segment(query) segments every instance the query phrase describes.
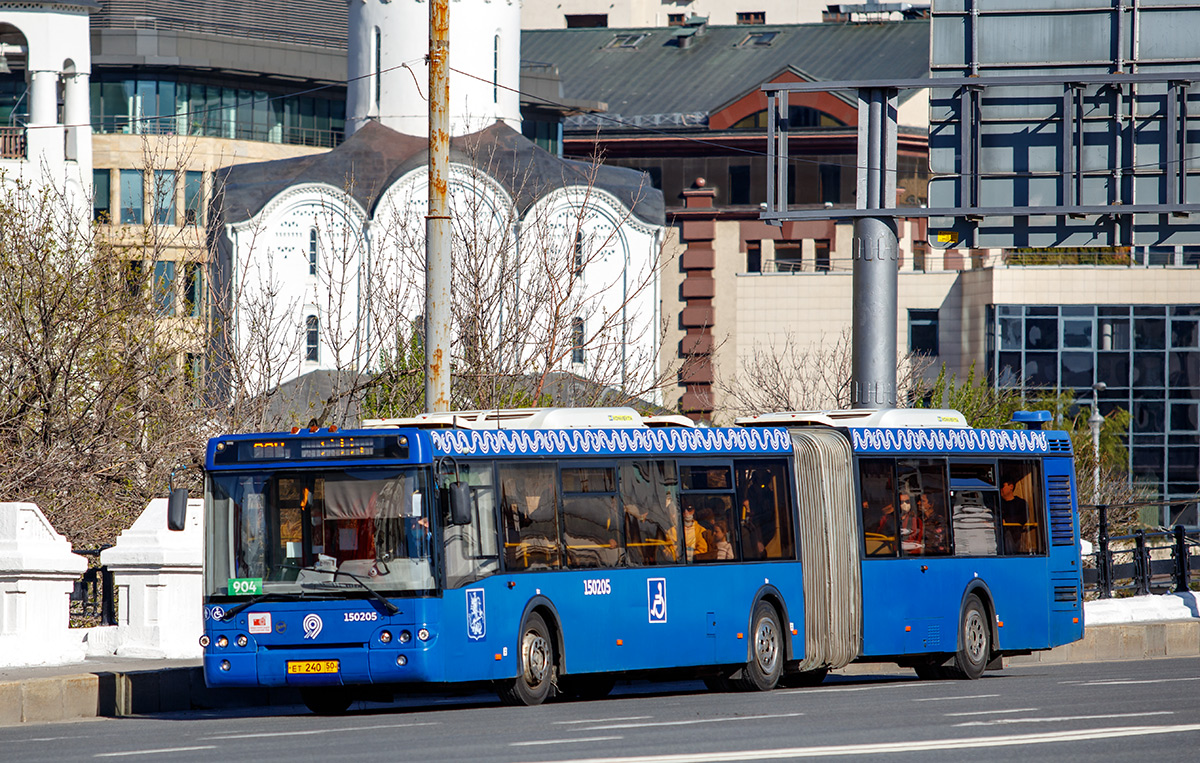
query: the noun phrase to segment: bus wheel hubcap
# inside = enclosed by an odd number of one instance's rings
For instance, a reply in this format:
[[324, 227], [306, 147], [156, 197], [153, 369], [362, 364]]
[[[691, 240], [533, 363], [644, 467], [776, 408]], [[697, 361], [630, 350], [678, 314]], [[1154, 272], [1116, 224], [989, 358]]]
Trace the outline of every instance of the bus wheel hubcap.
[[977, 611], [973, 610], [968, 613], [966, 625], [965, 640], [967, 653], [972, 662], [977, 663], [983, 661], [986, 638], [982, 618]]
[[539, 634], [531, 631], [525, 635], [523, 647], [524, 670], [526, 682], [532, 686], [537, 686], [545, 679], [548, 668], [548, 645], [546, 639]]
[[763, 619], [758, 625], [755, 645], [758, 664], [764, 674], [770, 674], [773, 670], [778, 657], [778, 639], [774, 625], [768, 620]]

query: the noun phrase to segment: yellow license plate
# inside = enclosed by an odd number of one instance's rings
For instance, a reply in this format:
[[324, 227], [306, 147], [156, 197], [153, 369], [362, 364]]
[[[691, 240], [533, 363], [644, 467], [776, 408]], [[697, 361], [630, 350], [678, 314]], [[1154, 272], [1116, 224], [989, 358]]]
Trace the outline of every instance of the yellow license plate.
[[287, 661], [287, 674], [323, 674], [338, 673], [339, 669], [339, 660], [309, 660], [305, 661]]

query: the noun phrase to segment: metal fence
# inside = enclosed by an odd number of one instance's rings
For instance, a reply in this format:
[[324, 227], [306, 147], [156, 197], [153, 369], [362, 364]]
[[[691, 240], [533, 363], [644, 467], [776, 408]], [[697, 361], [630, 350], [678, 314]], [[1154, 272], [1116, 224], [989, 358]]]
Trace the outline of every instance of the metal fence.
[[1169, 530], [1138, 530], [1128, 535], [1110, 536], [1106, 506], [1098, 506], [1098, 525], [1096, 549], [1093, 555], [1094, 567], [1085, 567], [1083, 574], [1084, 590], [1093, 592], [1100, 598], [1111, 598], [1115, 593], [1130, 592], [1135, 595], [1158, 594], [1191, 590], [1192, 585], [1200, 582], [1200, 563], [1192, 558], [1200, 556], [1200, 531], [1188, 531], [1180, 524]]
[[72, 627], [84, 627], [100, 625], [116, 625], [116, 599], [112, 572], [105, 566], [91, 563], [99, 561], [100, 552], [111, 546], [106, 546], [93, 549], [74, 550], [74, 553], [89, 557], [89, 567], [75, 583], [70, 598], [70, 619]]

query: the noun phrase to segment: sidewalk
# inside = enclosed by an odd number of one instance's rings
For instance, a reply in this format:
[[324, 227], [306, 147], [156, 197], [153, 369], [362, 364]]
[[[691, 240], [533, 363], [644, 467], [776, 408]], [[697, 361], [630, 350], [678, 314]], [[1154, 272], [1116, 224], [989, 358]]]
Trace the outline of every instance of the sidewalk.
[[[199, 660], [162, 660], [106, 657], [69, 665], [35, 668], [0, 668], [0, 726], [99, 717], [110, 717], [184, 710], [300, 704], [298, 692], [290, 689], [214, 690], [205, 686]], [[1005, 660], [1007, 665], [1053, 664], [1200, 656], [1200, 620], [1127, 623], [1088, 627], [1082, 641], [1049, 651]], [[892, 665], [851, 665], [839, 672], [850, 674], [890, 672], [898, 669]]]

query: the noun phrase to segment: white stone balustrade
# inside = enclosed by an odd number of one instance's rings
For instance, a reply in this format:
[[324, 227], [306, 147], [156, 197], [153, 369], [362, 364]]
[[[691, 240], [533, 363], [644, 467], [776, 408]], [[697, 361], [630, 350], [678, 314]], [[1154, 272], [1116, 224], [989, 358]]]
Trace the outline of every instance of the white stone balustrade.
[[189, 499], [185, 530], [172, 532], [167, 526], [167, 498], [153, 499], [131, 527], [121, 533], [115, 546], [101, 552], [101, 563], [112, 571], [118, 602], [115, 652], [118, 656], [175, 659], [198, 658], [203, 654], [198, 640], [202, 634], [203, 501], [199, 499]]
[[50, 665], [81, 661], [85, 657], [83, 643], [69, 631], [69, 598], [75, 581], [87, 569], [87, 559], [73, 553], [67, 540], [55, 531], [39, 508], [34, 503], [0, 502], [0, 667]]

